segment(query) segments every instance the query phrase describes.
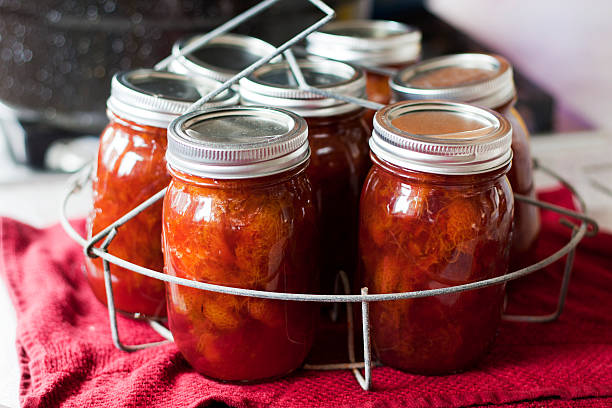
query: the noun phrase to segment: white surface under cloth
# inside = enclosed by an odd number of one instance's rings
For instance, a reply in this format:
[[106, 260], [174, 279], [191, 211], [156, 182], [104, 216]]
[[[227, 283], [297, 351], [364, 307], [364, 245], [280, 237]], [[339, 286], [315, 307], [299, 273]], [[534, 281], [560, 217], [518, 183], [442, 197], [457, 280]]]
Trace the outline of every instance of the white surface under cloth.
[[[605, 230], [612, 231], [612, 130], [596, 132], [546, 135], [531, 138], [534, 156], [547, 166], [555, 170], [574, 185], [587, 202], [589, 214], [595, 218]], [[69, 175], [36, 173], [12, 164], [5, 151], [2, 143], [0, 143], [0, 216], [8, 216], [39, 227], [47, 226], [58, 222], [59, 209]], [[0, 405], [18, 407], [18, 393], [19, 371], [15, 346], [16, 317], [14, 309], [10, 301], [4, 282], [0, 278], [0, 313], [3, 332], [0, 339]], [[70, 212], [71, 217], [85, 216], [89, 200], [82, 194], [73, 200]], [[538, 173], [535, 181], [539, 188], [553, 186], [554, 182], [545, 175]]]
[[[545, 135], [532, 138], [532, 154], [541, 164], [555, 171], [574, 186], [586, 202], [588, 214], [594, 218], [603, 230], [612, 231], [612, 130], [594, 132], [582, 132], [552, 135]], [[556, 183], [541, 172], [536, 172], [536, 188], [544, 188]]]

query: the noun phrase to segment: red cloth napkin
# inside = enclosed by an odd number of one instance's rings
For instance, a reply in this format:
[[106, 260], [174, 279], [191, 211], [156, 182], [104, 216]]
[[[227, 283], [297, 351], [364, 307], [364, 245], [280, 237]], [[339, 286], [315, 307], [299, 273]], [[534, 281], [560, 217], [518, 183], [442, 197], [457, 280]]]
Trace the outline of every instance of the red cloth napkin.
[[[63, 406], [93, 407], [162, 406], [197, 407], [217, 400], [236, 407], [357, 407], [432, 406], [439, 407], [511, 403], [519, 407], [612, 407], [612, 235], [602, 233], [582, 242], [577, 253], [566, 309], [559, 321], [547, 324], [503, 323], [493, 349], [477, 367], [465, 373], [438, 377], [410, 375], [383, 366], [373, 370], [373, 392], [363, 392], [349, 371], [318, 372], [301, 370], [284, 379], [253, 385], [224, 384], [195, 374], [172, 343], [133, 353], [118, 352], [112, 345], [106, 308], [95, 299], [82, 273], [83, 256], [81, 248], [74, 244], [59, 226], [41, 230], [7, 219], [0, 219], [0, 272], [6, 280], [18, 315], [17, 345], [22, 367], [21, 400], [26, 407]], [[509, 287], [509, 308], [511, 312], [544, 313], [554, 310], [563, 265], [558, 263]], [[559, 225], [555, 214], [545, 213], [539, 255], [544, 257], [568, 241], [569, 230]], [[146, 324], [119, 317], [121, 337], [128, 345], [157, 340], [158, 336]], [[541, 197], [566, 206], [571, 205], [568, 191], [560, 190]]]

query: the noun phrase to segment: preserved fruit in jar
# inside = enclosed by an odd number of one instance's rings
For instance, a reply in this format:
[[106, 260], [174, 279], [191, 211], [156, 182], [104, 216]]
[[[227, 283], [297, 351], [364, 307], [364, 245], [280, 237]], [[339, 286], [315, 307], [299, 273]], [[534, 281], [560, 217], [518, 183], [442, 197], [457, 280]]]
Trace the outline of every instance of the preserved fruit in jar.
[[[119, 73], [113, 78], [111, 96], [108, 101], [108, 114], [110, 121], [101, 136], [96, 169], [93, 182], [93, 208], [88, 218], [87, 229], [90, 238], [167, 185], [170, 180], [165, 161], [167, 125], [201, 97], [200, 92], [213, 89], [220, 85], [217, 81], [206, 79], [193, 80], [178, 74], [163, 73], [145, 69]], [[111, 254], [141, 266], [160, 271], [164, 267], [161, 246], [161, 221], [162, 205], [159, 201], [119, 228], [118, 233], [108, 248]], [[164, 283], [112, 264], [110, 268], [116, 309], [126, 314], [159, 318], [165, 316]], [[94, 293], [99, 300], [106, 304], [106, 298], [102, 259], [87, 259], [87, 278]], [[227, 91], [213, 101], [212, 106], [237, 104], [237, 95], [232, 91]]]
[[[382, 109], [375, 116], [375, 130], [370, 143], [374, 165], [365, 182], [360, 205], [360, 235], [361, 285], [369, 287], [369, 293], [393, 293], [445, 288], [500, 276], [507, 273], [514, 198], [506, 175], [511, 159], [511, 126], [505, 118], [491, 111], [462, 104], [438, 101], [399, 102]], [[384, 364], [411, 372], [425, 374], [443, 374], [468, 368], [480, 358], [494, 339], [501, 315], [504, 292], [504, 284], [469, 291], [428, 297], [370, 303], [371, 333], [376, 354]]]
[[[163, 220], [163, 245], [166, 273], [191, 280], [240, 288], [291, 293], [311, 293], [317, 290], [316, 216], [310, 185], [305, 173], [310, 151], [307, 141], [307, 124], [299, 116], [283, 110], [263, 107], [234, 107], [185, 115], [170, 125], [167, 162], [173, 177], [164, 201]], [[251, 381], [284, 375], [299, 367], [310, 350], [318, 308], [315, 303], [263, 299], [210, 292], [168, 283], [166, 292], [169, 326], [178, 349], [198, 372], [217, 379], [232, 381]]]
[[[321, 233], [320, 248], [322, 269], [321, 286], [323, 293], [332, 294], [337, 271], [343, 269], [353, 278], [357, 256], [357, 225], [359, 198], [363, 181], [370, 166], [368, 143], [369, 133], [363, 119], [363, 110], [360, 106], [306, 92], [298, 88], [287, 63], [279, 63], [265, 66], [257, 70], [250, 76], [241, 80], [240, 89], [242, 104], [264, 104], [288, 109], [304, 117], [308, 125], [309, 141], [312, 153], [310, 163], [306, 171], [313, 189]], [[307, 83], [317, 88], [357, 97], [364, 97], [365, 81], [363, 72], [348, 64], [335, 61], [302, 61], [298, 62]]]
[[[393, 21], [377, 20], [350, 20], [348, 21], [335, 21], [326, 25], [320, 30], [307, 37], [306, 50], [313, 54], [328, 58], [361, 65], [372, 69], [367, 71], [367, 91], [368, 99], [378, 103], [386, 105], [390, 102], [392, 94], [389, 84], [389, 76], [375, 68], [383, 68], [400, 69], [411, 65], [418, 60], [421, 50], [421, 32], [417, 28]], [[366, 112], [366, 121], [371, 129], [374, 111], [370, 110]]]
[[[482, 54], [456, 54], [423, 61], [399, 72], [390, 82], [397, 100], [440, 99], [464, 102], [493, 109], [502, 114], [510, 121], [513, 129], [512, 147], [514, 155], [512, 165], [508, 175], [513, 192], [535, 198], [535, 187], [533, 179], [533, 169], [528, 132], [520, 115], [514, 108], [516, 97], [512, 68], [508, 61], [501, 56]], [[540, 229], [540, 219], [538, 207], [522, 202], [516, 202], [511, 254], [510, 258], [512, 268], [524, 267], [533, 261], [533, 251]]]

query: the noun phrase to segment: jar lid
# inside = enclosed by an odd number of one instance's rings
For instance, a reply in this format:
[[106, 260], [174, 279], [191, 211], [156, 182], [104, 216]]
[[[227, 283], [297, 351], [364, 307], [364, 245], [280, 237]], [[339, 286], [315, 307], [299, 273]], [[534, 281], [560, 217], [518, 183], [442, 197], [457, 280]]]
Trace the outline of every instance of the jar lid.
[[[274, 52], [275, 47], [264, 41], [250, 36], [235, 34], [224, 34], [214, 38], [192, 53], [177, 58], [169, 66], [169, 71], [185, 74], [208, 77], [223, 82], [229, 79], [261, 58]], [[177, 41], [173, 46], [172, 54], [177, 55], [182, 49], [202, 36], [195, 36]], [[279, 61], [278, 57], [272, 61]]]
[[461, 175], [489, 172], [502, 167], [510, 163], [512, 156], [511, 144], [512, 140], [512, 129], [510, 123], [500, 114], [491, 110], [460, 103], [445, 101], [404, 101], [383, 108], [376, 113], [374, 120], [374, 131], [369, 143], [372, 152], [381, 159], [407, 169], [438, 174]]
[[[203, 96], [217, 88], [222, 84], [217, 81], [207, 78], [195, 78], [173, 73], [156, 71], [148, 69], [139, 69], [131, 71], [117, 73], [113, 78], [111, 84], [111, 95], [107, 102], [108, 109], [116, 115], [130, 121], [143, 125], [166, 128], [171, 121], [187, 111], [189, 107]], [[239, 98], [238, 94], [232, 90], [226, 90], [204, 106], [208, 107], [236, 105]]]
[[491, 108], [496, 108], [503, 105], [512, 99], [516, 93], [514, 84], [512, 67], [506, 59], [497, 55], [479, 54], [472, 53], [450, 55], [426, 60], [399, 71], [390, 81], [390, 85], [397, 100], [430, 99], [441, 99], [465, 102]]
[[317, 55], [343, 61], [359, 63], [364, 65], [379, 66], [389, 65], [409, 62], [417, 60], [421, 50], [421, 32], [417, 28], [397, 22], [382, 20], [348, 20], [346, 21], [335, 21], [326, 25], [320, 30], [309, 35], [306, 40], [306, 47], [307, 51]]
[[[248, 77], [241, 79], [240, 84], [240, 95], [243, 104], [264, 105], [280, 107], [290, 110], [304, 117], [321, 117], [341, 114], [361, 109], [359, 105], [349, 103], [332, 98], [323, 97], [313, 93], [299, 89], [287, 62], [262, 66]], [[307, 83], [314, 87], [345, 95], [357, 97], [365, 97], [366, 81], [363, 71], [349, 64], [337, 61], [325, 60], [312, 61], [304, 60], [297, 61]]]
[[168, 129], [168, 143], [166, 159], [169, 166], [185, 173], [202, 177], [221, 179], [241, 179], [259, 177], [275, 174], [289, 170], [303, 164], [310, 156], [307, 127], [305, 120], [292, 112], [277, 108], [258, 106], [236, 106], [189, 113], [178, 118], [171, 123]]

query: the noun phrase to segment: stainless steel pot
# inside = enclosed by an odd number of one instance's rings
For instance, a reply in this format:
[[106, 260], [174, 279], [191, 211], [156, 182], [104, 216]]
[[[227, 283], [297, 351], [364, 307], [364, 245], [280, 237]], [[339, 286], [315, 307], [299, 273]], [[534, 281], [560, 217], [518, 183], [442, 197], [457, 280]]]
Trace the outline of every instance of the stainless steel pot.
[[149, 67], [169, 54], [172, 45], [178, 38], [191, 33], [207, 31], [225, 21], [255, 1], [201, 0], [133, 0], [129, 1], [105, 0], [0, 0], [0, 100], [13, 109], [21, 120], [40, 122], [61, 128], [82, 131], [97, 131], [107, 122], [104, 114], [111, 76], [117, 71], [141, 67]]

